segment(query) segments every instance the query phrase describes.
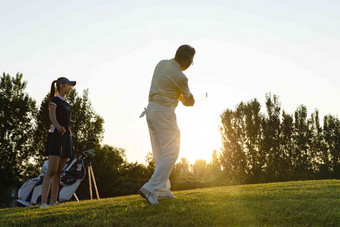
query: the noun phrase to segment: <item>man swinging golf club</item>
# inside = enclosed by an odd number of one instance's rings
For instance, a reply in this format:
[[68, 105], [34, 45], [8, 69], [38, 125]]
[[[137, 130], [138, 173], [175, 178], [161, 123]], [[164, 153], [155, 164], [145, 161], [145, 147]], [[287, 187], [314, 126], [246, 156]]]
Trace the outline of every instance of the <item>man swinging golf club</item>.
[[179, 100], [186, 106], [193, 106], [195, 102], [193, 95], [190, 92], [188, 85], [188, 80], [183, 72], [193, 64], [193, 60], [195, 53], [195, 49], [188, 45], [183, 45], [178, 48], [174, 59], [160, 61], [155, 68], [151, 84], [149, 95], [149, 103], [146, 111], [146, 115], [150, 136], [155, 164], [155, 170], [149, 181], [140, 188], [139, 194], [151, 204], [157, 204], [159, 199], [171, 199], [175, 197], [170, 190], [170, 184], [169, 177], [179, 154], [180, 146], [180, 131], [177, 124], [175, 110]]

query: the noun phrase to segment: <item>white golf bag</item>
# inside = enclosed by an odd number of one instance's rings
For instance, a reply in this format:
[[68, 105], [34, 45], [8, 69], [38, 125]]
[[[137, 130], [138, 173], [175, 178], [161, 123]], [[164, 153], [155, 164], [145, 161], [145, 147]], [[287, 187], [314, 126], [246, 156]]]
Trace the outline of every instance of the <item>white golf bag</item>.
[[[67, 201], [71, 199], [80, 184], [84, 178], [86, 174], [85, 161], [85, 156], [78, 154], [72, 159], [68, 159], [61, 176], [59, 194], [58, 198], [59, 202]], [[19, 190], [18, 193], [18, 198], [17, 202], [19, 206], [30, 206], [42, 203], [41, 202], [41, 198], [42, 184], [44, 177], [47, 172], [48, 166], [48, 159], [43, 165], [41, 169], [41, 173], [38, 177], [31, 179], [27, 180]]]

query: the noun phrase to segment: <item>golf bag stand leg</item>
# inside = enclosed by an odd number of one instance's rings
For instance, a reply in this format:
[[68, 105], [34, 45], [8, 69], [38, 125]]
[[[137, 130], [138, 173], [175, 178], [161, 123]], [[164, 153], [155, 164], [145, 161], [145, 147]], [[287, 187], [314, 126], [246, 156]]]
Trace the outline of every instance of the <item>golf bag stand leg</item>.
[[96, 195], [97, 199], [100, 199], [96, 183], [93, 171], [92, 165], [90, 164], [89, 163], [88, 167], [89, 183], [89, 187], [90, 197], [91, 201], [93, 199], [92, 192], [92, 183], [91, 179], [93, 180], [94, 188], [95, 186]]
[[79, 202], [79, 200], [75, 192], [73, 195], [78, 202]]

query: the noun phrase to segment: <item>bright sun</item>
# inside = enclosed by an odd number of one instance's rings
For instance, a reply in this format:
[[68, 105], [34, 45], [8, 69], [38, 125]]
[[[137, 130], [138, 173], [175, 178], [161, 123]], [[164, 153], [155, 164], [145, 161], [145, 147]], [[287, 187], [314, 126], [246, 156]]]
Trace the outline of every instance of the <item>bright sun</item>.
[[221, 138], [218, 126], [220, 120], [219, 116], [219, 112], [216, 108], [212, 108], [213, 103], [207, 98], [205, 96], [206, 90], [200, 94], [196, 95], [196, 102], [194, 107], [183, 107], [180, 103], [176, 111], [178, 123], [179, 127], [181, 131], [181, 144], [180, 155], [178, 161], [183, 157], [187, 158], [190, 163], [194, 163], [197, 159], [202, 159], [210, 162], [214, 148], [219, 151], [221, 146]]

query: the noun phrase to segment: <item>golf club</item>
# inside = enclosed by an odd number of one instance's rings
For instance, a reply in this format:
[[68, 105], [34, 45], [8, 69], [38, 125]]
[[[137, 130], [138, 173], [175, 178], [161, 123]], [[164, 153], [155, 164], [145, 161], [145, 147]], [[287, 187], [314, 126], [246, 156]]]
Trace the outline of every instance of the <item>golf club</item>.
[[208, 92], [205, 92], [205, 97], [197, 99], [197, 100], [194, 101], [196, 102], [200, 102], [206, 100], [208, 97]]

